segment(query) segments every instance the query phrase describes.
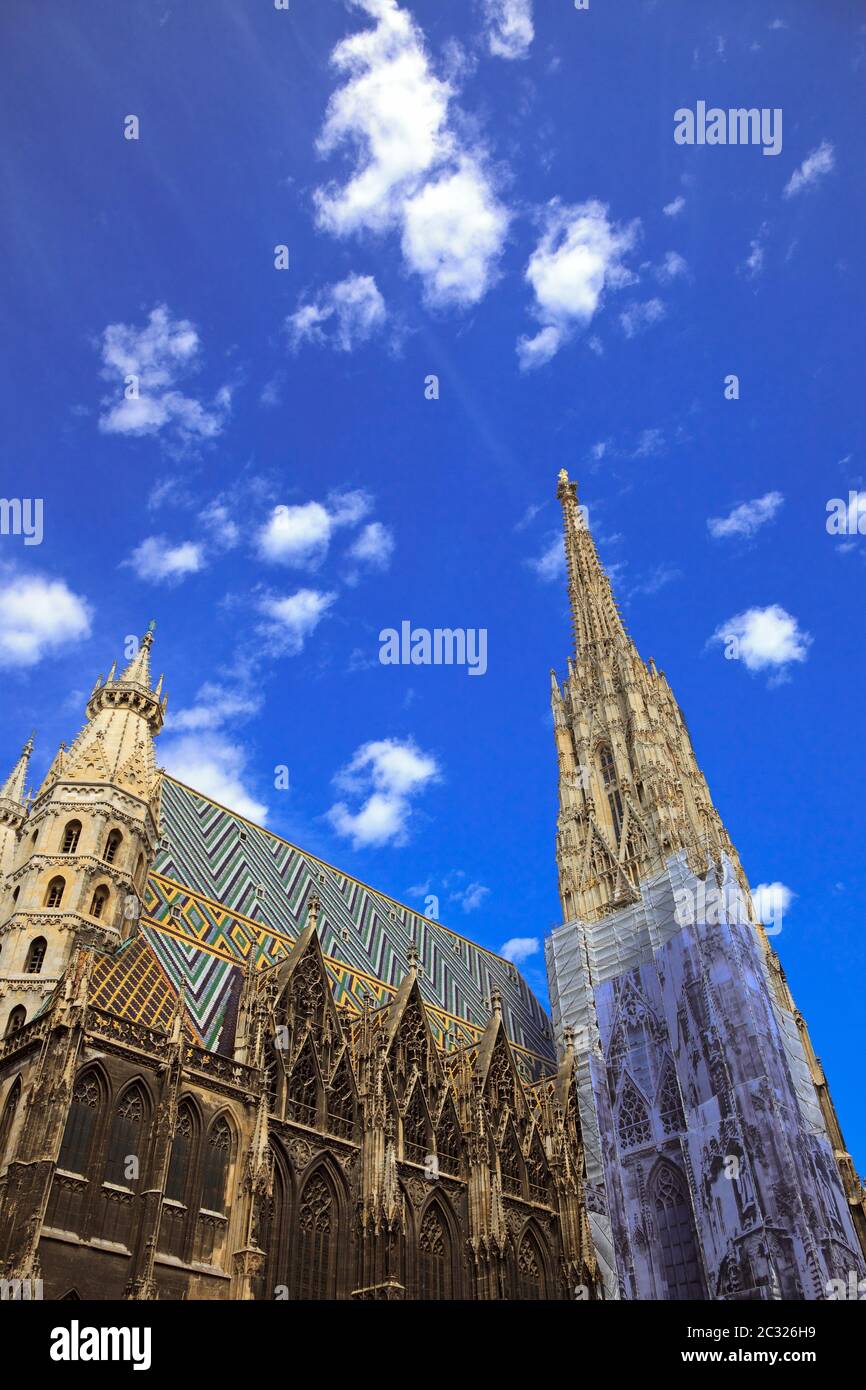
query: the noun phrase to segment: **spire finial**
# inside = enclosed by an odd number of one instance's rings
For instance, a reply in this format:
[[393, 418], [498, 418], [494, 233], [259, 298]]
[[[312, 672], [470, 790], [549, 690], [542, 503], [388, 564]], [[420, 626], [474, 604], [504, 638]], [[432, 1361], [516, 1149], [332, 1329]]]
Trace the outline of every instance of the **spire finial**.
[[416, 943], [413, 939], [409, 945], [407, 952], [407, 962], [408, 972], [414, 976], [417, 976], [419, 961], [419, 955]]

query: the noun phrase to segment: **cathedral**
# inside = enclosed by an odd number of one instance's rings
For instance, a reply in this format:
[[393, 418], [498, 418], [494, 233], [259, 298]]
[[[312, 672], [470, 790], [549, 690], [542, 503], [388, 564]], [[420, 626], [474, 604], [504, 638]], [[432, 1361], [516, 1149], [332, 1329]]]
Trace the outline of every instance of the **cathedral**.
[[748, 882], [695, 759], [686, 724], [663, 674], [641, 660], [622, 622], [575, 493], [565, 473], [559, 475], [575, 647], [564, 682], [551, 681], [559, 775], [558, 866], [563, 923], [546, 942], [552, 1021], [513, 964], [181, 784], [159, 768], [156, 747], [167, 699], [151, 675], [152, 629], [124, 667], [96, 680], [76, 739], [60, 746], [38, 790], [27, 790], [31, 739], [0, 790], [0, 1275], [26, 1297], [95, 1300], [374, 1300], [823, 1299], [831, 1279], [865, 1275], [866, 1205], [807, 1031], [751, 900]]

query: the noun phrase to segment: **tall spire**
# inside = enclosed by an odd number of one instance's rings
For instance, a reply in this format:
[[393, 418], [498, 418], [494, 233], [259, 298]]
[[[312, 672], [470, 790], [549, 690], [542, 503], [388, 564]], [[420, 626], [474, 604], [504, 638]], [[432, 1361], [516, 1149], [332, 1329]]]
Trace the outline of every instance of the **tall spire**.
[[107, 679], [98, 678], [87, 706], [87, 717], [92, 722], [101, 711], [115, 709], [135, 712], [145, 719], [153, 736], [161, 730], [168, 698], [162, 696], [162, 680], [156, 691], [152, 690], [150, 667], [150, 652], [154, 638], [155, 622], [151, 621], [132, 658], [119, 676], [115, 676], [116, 664], [112, 666]]
[[0, 790], [0, 802], [11, 803], [15, 806], [23, 806], [25, 786], [30, 759], [34, 745], [34, 736], [32, 733], [8, 777]]
[[629, 642], [607, 575], [601, 564], [588, 526], [584, 509], [577, 501], [577, 483], [570, 480], [564, 468], [559, 472], [557, 493], [563, 512], [567, 574], [576, 654], [586, 655], [591, 644], [601, 641], [618, 641], [624, 644]]

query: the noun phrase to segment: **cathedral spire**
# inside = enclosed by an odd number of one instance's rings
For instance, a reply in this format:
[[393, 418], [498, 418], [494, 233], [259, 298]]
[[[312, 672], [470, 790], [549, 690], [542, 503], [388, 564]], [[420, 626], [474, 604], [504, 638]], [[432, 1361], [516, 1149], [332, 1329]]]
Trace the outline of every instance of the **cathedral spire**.
[[630, 645], [607, 575], [599, 560], [586, 518], [586, 509], [577, 502], [577, 482], [570, 480], [564, 468], [558, 475], [557, 495], [562, 506], [568, 587], [576, 654], [584, 657], [595, 643], [612, 641]]
[[25, 785], [31, 755], [34, 747], [34, 737], [32, 733], [8, 777], [0, 790], [0, 802], [11, 803], [15, 806], [23, 806]]

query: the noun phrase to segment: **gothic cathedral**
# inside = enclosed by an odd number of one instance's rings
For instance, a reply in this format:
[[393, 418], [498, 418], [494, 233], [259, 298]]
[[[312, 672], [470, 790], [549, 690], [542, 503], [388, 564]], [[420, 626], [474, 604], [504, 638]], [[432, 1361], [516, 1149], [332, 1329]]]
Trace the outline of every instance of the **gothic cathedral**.
[[643, 663], [625, 630], [568, 476], [560, 474], [575, 652], [562, 688], [553, 677], [553, 713], [559, 764], [557, 855], [563, 923], [546, 943], [553, 1025], [514, 965], [169, 777], [157, 765], [155, 746], [167, 710], [161, 682], [151, 683], [149, 630], [124, 669], [96, 682], [79, 736], [58, 750], [38, 791], [27, 794], [31, 739], [0, 791], [0, 1278], [39, 1284], [48, 1299], [822, 1299], [830, 1279], [865, 1273], [866, 1207], [809, 1035], [754, 906], [738, 856], [712, 803], [681, 713], [663, 674]]

